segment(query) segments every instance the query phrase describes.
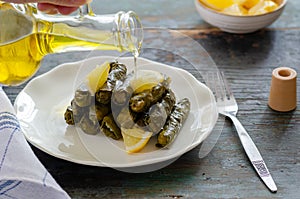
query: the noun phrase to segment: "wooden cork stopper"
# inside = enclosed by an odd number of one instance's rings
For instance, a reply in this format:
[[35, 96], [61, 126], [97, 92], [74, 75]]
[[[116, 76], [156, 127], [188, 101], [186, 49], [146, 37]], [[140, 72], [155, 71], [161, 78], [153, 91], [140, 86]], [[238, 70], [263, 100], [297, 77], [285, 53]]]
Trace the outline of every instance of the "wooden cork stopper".
[[297, 105], [297, 92], [296, 83], [297, 73], [295, 70], [288, 67], [280, 67], [273, 70], [272, 75], [271, 85], [269, 99], [268, 103], [269, 107], [276, 111], [285, 112], [290, 111], [295, 109]]

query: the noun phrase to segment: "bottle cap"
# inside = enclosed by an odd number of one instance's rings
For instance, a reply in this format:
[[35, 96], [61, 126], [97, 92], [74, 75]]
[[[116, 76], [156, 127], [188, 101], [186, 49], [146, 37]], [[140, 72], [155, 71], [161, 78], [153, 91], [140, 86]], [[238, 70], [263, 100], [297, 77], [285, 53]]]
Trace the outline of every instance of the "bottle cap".
[[297, 105], [297, 92], [296, 83], [297, 73], [294, 69], [287, 67], [280, 67], [273, 70], [272, 75], [271, 85], [269, 99], [268, 104], [270, 108], [277, 111], [284, 112], [291, 111], [295, 109]]

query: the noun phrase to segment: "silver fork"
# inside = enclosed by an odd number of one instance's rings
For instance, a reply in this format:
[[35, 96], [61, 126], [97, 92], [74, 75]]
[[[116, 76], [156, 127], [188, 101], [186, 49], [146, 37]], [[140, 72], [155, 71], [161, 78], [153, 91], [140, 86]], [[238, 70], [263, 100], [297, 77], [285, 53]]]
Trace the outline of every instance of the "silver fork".
[[231, 119], [236, 129], [241, 142], [246, 153], [256, 171], [262, 180], [269, 189], [273, 192], [277, 192], [277, 187], [259, 151], [251, 138], [245, 129], [236, 116], [238, 111], [238, 106], [236, 101], [226, 79], [223, 72], [217, 72], [219, 73], [214, 73], [213, 77], [209, 78], [208, 81], [215, 81], [210, 85], [215, 85], [211, 88], [216, 96], [217, 105], [219, 113]]

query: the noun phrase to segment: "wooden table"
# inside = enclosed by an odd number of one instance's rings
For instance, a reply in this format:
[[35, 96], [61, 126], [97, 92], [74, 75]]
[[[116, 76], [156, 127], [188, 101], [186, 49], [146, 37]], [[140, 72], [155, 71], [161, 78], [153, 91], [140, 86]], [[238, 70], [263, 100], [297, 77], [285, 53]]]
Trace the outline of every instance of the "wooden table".
[[[153, 0], [95, 0], [93, 4], [94, 9], [97, 14], [114, 13], [120, 10], [135, 10], [146, 27], [163, 27], [178, 30], [188, 35], [204, 46], [219, 68], [225, 72], [239, 105], [239, 111], [238, 116], [259, 149], [278, 187], [278, 193], [271, 193], [265, 186], [258, 177], [246, 156], [234, 128], [229, 120], [225, 121], [224, 129], [216, 145], [209, 155], [202, 159], [198, 158], [199, 146], [187, 153], [167, 167], [153, 172], [137, 174], [123, 172], [109, 168], [104, 168], [81, 165], [58, 159], [32, 147], [37, 156], [61, 186], [69, 193], [72, 198], [214, 198], [300, 198], [300, 105], [298, 97], [298, 108], [292, 112], [284, 113], [275, 112], [267, 106], [272, 70], [279, 66], [286, 66], [294, 68], [300, 73], [300, 2], [296, 0], [290, 0], [282, 16], [273, 24], [267, 28], [250, 34], [241, 35], [225, 33], [207, 24], [200, 18], [193, 5], [193, 0], [180, 1], [166, 0], [159, 1]], [[78, 53], [66, 53], [58, 55], [51, 55], [46, 57], [37, 75], [44, 73], [61, 63], [79, 60], [85, 56]], [[5, 89], [13, 103], [17, 94], [25, 85]], [[296, 83], [300, 86], [300, 77]], [[300, 96], [300, 89], [298, 88], [298, 96]]]

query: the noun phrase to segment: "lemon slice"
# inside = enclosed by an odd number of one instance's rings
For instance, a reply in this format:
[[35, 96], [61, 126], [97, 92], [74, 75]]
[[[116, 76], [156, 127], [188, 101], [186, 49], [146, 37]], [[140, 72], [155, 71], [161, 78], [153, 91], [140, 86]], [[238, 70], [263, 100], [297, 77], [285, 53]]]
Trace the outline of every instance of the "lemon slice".
[[239, 16], [246, 15], [248, 12], [244, 7], [239, 4], [235, 4], [231, 5], [232, 6], [226, 8], [222, 11], [223, 13], [231, 15], [235, 15]]
[[226, 8], [231, 6], [234, 2], [234, 0], [198, 0], [202, 2], [209, 7], [218, 11], [220, 11]]
[[161, 73], [156, 71], [150, 70], [138, 70], [135, 75], [137, 75], [132, 79], [131, 84], [132, 89], [133, 87], [134, 92], [138, 93], [143, 91], [147, 89], [151, 89], [151, 88], [164, 80], [164, 75]]
[[152, 135], [152, 132], [144, 131], [141, 129], [136, 128], [130, 129], [121, 128], [121, 130], [125, 147], [126, 152], [129, 153], [133, 153], [138, 152], [144, 148], [148, 142]]
[[109, 74], [110, 66], [109, 62], [106, 62], [99, 66], [95, 66], [97, 67], [91, 71], [87, 76], [87, 78], [88, 84], [92, 92], [95, 93], [98, 89], [102, 87], [107, 80], [108, 74]]
[[256, 15], [263, 14], [274, 11], [275, 10], [278, 8], [278, 4], [270, 0], [266, 0], [266, 1], [261, 0], [261, 1], [251, 8], [248, 13], [250, 14], [248, 15]]
[[258, 3], [261, 1], [259, 0], [238, 0], [241, 2], [237, 2], [244, 7], [249, 10], [249, 9], [253, 7]]

